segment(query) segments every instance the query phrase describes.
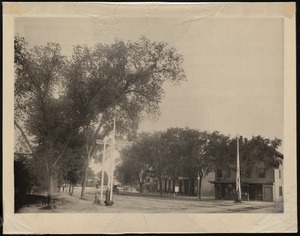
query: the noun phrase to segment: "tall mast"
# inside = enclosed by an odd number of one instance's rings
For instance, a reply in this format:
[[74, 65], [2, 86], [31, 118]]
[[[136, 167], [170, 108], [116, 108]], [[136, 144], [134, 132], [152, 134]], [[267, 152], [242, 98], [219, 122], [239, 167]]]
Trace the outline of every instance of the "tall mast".
[[111, 159], [112, 163], [111, 168], [112, 166], [111, 170], [110, 187], [110, 201], [112, 201], [113, 191], [113, 179], [114, 167], [114, 163], [115, 159], [114, 161], [115, 144], [115, 137], [116, 121], [116, 117], [114, 117], [113, 124], [113, 129], [112, 146], [112, 157]]
[[240, 173], [240, 168], [239, 151], [239, 135], [237, 135], [237, 157], [236, 174], [236, 202], [240, 202], [241, 200], [241, 190]]
[[100, 199], [100, 203], [102, 203], [103, 196], [103, 192], [104, 176], [104, 164], [106, 156], [106, 136], [104, 139], [104, 145], [103, 156], [102, 165], [101, 180], [101, 184]]

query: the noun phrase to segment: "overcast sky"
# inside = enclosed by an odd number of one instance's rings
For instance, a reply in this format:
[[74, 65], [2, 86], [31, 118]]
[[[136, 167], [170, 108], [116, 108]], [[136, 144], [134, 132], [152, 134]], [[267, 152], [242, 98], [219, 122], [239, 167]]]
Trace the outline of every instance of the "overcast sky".
[[160, 105], [161, 111], [161, 116], [155, 123], [147, 120], [141, 124], [140, 131], [164, 130], [170, 127], [187, 127], [210, 131], [218, 130], [222, 133], [233, 135], [239, 134], [249, 138], [253, 135], [261, 135], [267, 138], [283, 138], [283, 21], [279, 19], [263, 19], [245, 18], [241, 19], [217, 18], [206, 18], [183, 21], [177, 18], [125, 18], [120, 19], [116, 17], [96, 18], [83, 18], [17, 18], [15, 24], [16, 32], [25, 37], [30, 47], [37, 44], [41, 45], [51, 41], [60, 43], [64, 54], [71, 55], [73, 45], [84, 43], [90, 45], [97, 42], [111, 43], [117, 38], [125, 40], [137, 40], [142, 34], [151, 40], [164, 41], [175, 47], [184, 58], [184, 67], [188, 81], [184, 82], [178, 87], [165, 85], [165, 97]]

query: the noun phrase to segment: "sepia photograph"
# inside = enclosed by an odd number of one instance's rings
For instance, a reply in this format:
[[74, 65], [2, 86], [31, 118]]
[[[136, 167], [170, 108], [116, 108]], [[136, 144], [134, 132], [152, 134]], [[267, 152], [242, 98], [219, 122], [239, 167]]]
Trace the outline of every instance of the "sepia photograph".
[[131, 213], [182, 216], [189, 214], [236, 216], [266, 214], [282, 217], [286, 214], [286, 184], [289, 172], [294, 170], [286, 167], [286, 157], [296, 159], [287, 154], [285, 128], [285, 62], [285, 17], [236, 17], [211, 17], [207, 9], [198, 7], [198, 11], [178, 5], [175, 13], [183, 9], [182, 14], [171, 14], [173, 5], [159, 9], [159, 5], [153, 5], [153, 9], [136, 5], [135, 9], [145, 10], [132, 15], [117, 14], [119, 5], [93, 4], [100, 9], [111, 9], [112, 14], [88, 13], [87, 5], [77, 17], [73, 14], [16, 15], [12, 23], [13, 57], [12, 87], [13, 121], [13, 145], [12, 154], [9, 158], [12, 165], [13, 214], [20, 218], [36, 214], [52, 218], [64, 214], [77, 215], [95, 213], [107, 218], [110, 213], [117, 214]]

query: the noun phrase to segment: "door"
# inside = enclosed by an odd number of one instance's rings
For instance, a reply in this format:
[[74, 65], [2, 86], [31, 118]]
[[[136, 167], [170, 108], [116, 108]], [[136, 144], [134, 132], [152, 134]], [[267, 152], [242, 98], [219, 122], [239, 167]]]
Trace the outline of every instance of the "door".
[[271, 186], [265, 186], [264, 189], [264, 201], [273, 201], [273, 187]]
[[249, 200], [251, 201], [255, 201], [256, 199], [256, 186], [254, 185], [250, 185], [249, 188]]
[[221, 195], [222, 199], [225, 199], [226, 195], [226, 184], [222, 184], [222, 188], [221, 192], [222, 190]]

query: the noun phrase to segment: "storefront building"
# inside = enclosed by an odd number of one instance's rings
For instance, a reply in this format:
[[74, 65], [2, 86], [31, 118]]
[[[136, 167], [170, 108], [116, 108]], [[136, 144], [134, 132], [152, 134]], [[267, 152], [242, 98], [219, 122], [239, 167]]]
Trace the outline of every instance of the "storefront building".
[[[255, 165], [249, 172], [247, 176], [241, 176], [241, 180], [242, 200], [247, 201], [283, 201], [283, 155], [278, 156], [282, 158], [282, 164], [277, 168], [272, 167], [270, 168], [265, 168], [262, 163]], [[215, 180], [210, 182], [214, 185], [215, 189], [215, 199], [234, 200], [236, 195], [235, 188], [235, 179], [236, 175], [235, 171], [225, 170], [218, 169], [215, 174]]]

